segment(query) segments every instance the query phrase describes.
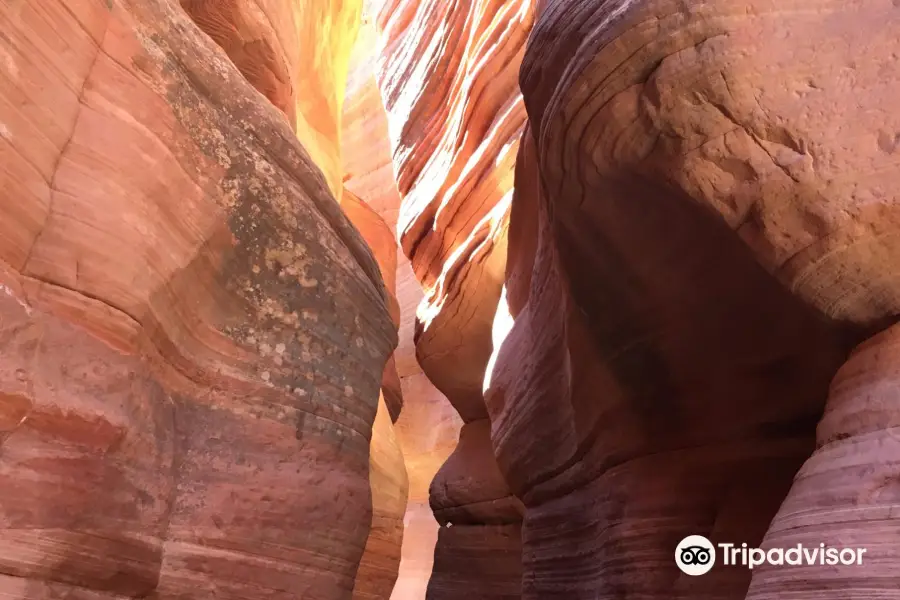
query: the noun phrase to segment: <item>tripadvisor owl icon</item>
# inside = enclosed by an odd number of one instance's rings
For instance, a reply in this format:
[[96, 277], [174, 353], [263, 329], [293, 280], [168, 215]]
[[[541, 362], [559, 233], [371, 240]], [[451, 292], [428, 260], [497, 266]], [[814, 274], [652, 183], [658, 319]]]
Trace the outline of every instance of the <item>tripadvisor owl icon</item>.
[[713, 545], [707, 538], [697, 535], [691, 535], [681, 540], [675, 551], [675, 561], [680, 570], [689, 576], [697, 576], [705, 574], [711, 570], [715, 563], [715, 549]]

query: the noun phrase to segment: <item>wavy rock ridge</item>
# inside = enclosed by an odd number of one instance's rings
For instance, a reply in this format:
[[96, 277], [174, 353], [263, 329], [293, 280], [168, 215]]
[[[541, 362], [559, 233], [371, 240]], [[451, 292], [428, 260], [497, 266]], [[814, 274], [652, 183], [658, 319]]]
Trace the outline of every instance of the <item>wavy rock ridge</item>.
[[500, 295], [506, 251], [507, 213], [512, 190], [514, 158], [525, 115], [516, 80], [532, 17], [532, 2], [525, 0], [447, 2], [410, 0], [385, 2], [377, 20], [382, 30], [382, 50], [376, 73], [387, 113], [397, 186], [403, 199], [397, 226], [400, 243], [425, 294], [416, 316], [416, 357], [427, 378], [445, 395], [464, 421], [458, 446], [431, 484], [430, 505], [441, 526], [428, 598], [458, 598], [475, 590], [485, 598], [517, 597], [519, 585], [519, 502], [511, 496], [493, 461], [481, 388], [491, 351], [491, 320]]
[[[421, 289], [405, 256], [401, 254], [396, 262], [396, 276], [385, 274], [386, 281], [395, 279], [400, 322], [400, 343], [388, 366], [395, 365], [395, 380], [407, 400], [394, 428], [408, 476], [408, 501], [405, 514], [395, 515], [394, 522], [399, 524], [402, 516], [402, 551], [399, 565], [394, 564], [395, 586], [386, 569], [381, 569], [379, 589], [370, 590], [375, 597], [411, 600], [423, 598], [432, 569], [438, 526], [428, 505], [428, 487], [438, 469], [454, 448], [460, 425], [458, 415], [427, 379], [416, 361], [413, 334], [416, 307], [422, 297]], [[393, 232], [396, 226], [401, 200], [394, 176], [387, 117], [375, 77], [376, 62], [381, 31], [375, 18], [383, 2], [374, 1], [364, 4], [363, 20], [351, 60], [344, 109], [342, 156], [345, 170], [344, 183], [346, 189], [363, 198]], [[391, 559], [395, 560], [398, 546], [392, 546]], [[396, 255], [396, 242], [391, 234], [391, 245]], [[383, 273], [391, 269], [388, 265], [382, 265]]]

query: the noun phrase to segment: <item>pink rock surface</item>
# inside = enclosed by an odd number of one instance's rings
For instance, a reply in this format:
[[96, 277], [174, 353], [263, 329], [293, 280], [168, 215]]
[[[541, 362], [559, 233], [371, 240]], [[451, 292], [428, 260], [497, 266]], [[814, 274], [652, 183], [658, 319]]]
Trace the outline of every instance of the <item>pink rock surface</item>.
[[454, 5], [434, 0], [393, 0], [385, 3], [378, 17], [383, 29], [383, 47], [377, 75], [388, 116], [397, 183], [403, 202], [397, 225], [401, 244], [426, 295], [417, 317], [423, 324], [416, 334], [416, 353], [423, 370], [466, 420], [486, 417], [480, 389], [490, 351], [490, 324], [502, 284], [505, 255], [505, 217], [512, 188], [515, 151], [525, 114], [516, 82], [519, 64], [532, 19], [531, 6], [527, 0], [469, 1]]
[[[521, 599], [899, 600], [900, 343], [899, 202], [900, 9], [890, 0], [459, 0], [7, 0], [0, 8], [0, 597], [31, 599]], [[675, 544], [689, 534], [768, 548], [821, 544], [867, 549], [863, 565], [717, 568], [703, 577], [683, 576], [672, 561]]]
[[438, 392], [422, 372], [402, 377], [404, 398], [408, 399], [395, 426], [409, 477], [409, 502], [404, 521], [405, 526], [398, 577], [391, 600], [422, 600], [426, 595], [426, 590], [431, 576], [439, 526], [429, 506], [429, 487], [439, 469], [456, 447], [462, 422], [459, 416], [442, 394]]
[[[0, 166], [0, 491], [0, 595], [16, 598], [270, 598], [349, 599], [372, 517], [369, 446], [384, 364], [397, 340], [377, 262], [337, 205], [328, 183], [283, 116], [256, 91], [174, 0], [57, 1], [4, 3], [0, 8]], [[282, 12], [307, 31], [320, 26], [302, 11]], [[335, 40], [342, 37], [339, 19], [332, 29]]]
[[521, 599], [521, 525], [483, 525], [475, 526], [444, 526], [440, 528], [435, 551], [434, 564], [426, 598], [467, 598], [509, 600]]
[[[372, 247], [390, 294], [390, 308], [395, 327], [400, 326], [402, 316], [397, 294], [398, 247], [394, 229], [400, 201], [391, 166], [385, 114], [374, 78], [372, 59], [377, 32], [367, 16], [371, 8], [368, 1], [363, 6], [362, 23], [349, 60], [348, 82], [342, 118], [342, 152], [344, 193], [341, 206]], [[409, 496], [409, 480], [397, 428], [392, 424], [400, 417], [403, 405], [402, 381], [397, 366], [396, 352], [385, 366], [382, 381], [382, 393], [388, 414], [379, 416], [372, 438], [371, 484], [373, 497], [373, 522], [354, 588], [354, 598], [362, 600], [369, 598], [383, 600], [391, 596], [399, 575], [405, 524], [404, 519]]]
[[813, 549], [824, 543], [831, 547], [866, 550], [859, 563], [823, 567], [819, 565], [760, 566], [754, 573], [746, 600], [820, 598], [824, 600], [863, 597], [895, 598], [900, 596], [900, 544], [900, 517], [897, 512], [900, 501], [900, 390], [900, 326], [896, 325], [857, 347], [832, 381], [824, 415], [817, 428], [817, 448], [796, 475], [791, 489], [769, 528], [761, 546], [764, 550], [795, 547], [798, 543]]
[[[438, 527], [428, 505], [428, 487], [441, 465], [454, 448], [461, 424], [458, 415], [424, 375], [416, 359], [413, 338], [416, 310], [423, 296], [421, 286], [415, 278], [407, 258], [401, 254], [397, 259], [396, 288], [400, 317], [400, 343], [392, 359], [399, 384], [407, 401], [394, 426], [409, 478], [409, 505], [405, 516], [401, 560], [394, 590], [388, 594], [394, 600], [423, 600], [430, 575]], [[375, 77], [379, 57], [381, 32], [376, 16], [385, 3], [380, 0], [366, 2], [363, 11], [363, 21], [351, 59], [345, 103], [342, 156], [345, 170], [344, 185], [378, 214], [392, 230], [396, 228], [401, 199], [395, 180], [388, 118]]]
[[[524, 504], [522, 598], [612, 599], [635, 598], [745, 598], [751, 572], [718, 567], [703, 578], [681, 575], [673, 561], [674, 546], [687, 534], [702, 534], [714, 541], [775, 545], [801, 539], [838, 545], [842, 542], [870, 542], [878, 555], [862, 570], [761, 570], [755, 574], [748, 598], [896, 598], [900, 592], [886, 565], [898, 562], [886, 543], [898, 526], [884, 482], [897, 475], [889, 419], [868, 411], [891, 385], [890, 337], [869, 341], [836, 375], [815, 451], [815, 431], [836, 372], [854, 345], [896, 318], [899, 295], [895, 287], [898, 161], [890, 148], [900, 114], [883, 101], [900, 91], [895, 61], [900, 13], [890, 2], [568, 1], [541, 2], [520, 77], [531, 129], [520, 149], [510, 228], [506, 302], [498, 313], [498, 329], [507, 330], [486, 394], [495, 453], [504, 478]], [[838, 424], [834, 411], [861, 416]], [[844, 442], [830, 436], [844, 427]]]
[[391, 595], [390, 600], [421, 600], [425, 598], [429, 581], [432, 575], [434, 560], [434, 549], [437, 542], [439, 527], [427, 502], [411, 502], [408, 505], [404, 521], [404, 532], [401, 562], [397, 580]]
[[221, 47], [250, 83], [284, 113], [312, 159], [322, 172], [334, 196], [341, 197], [343, 172], [341, 155], [342, 109], [351, 53], [359, 26], [363, 0], [311, 0], [307, 2], [292, 2], [281, 0], [180, 0], [181, 4], [201, 29]]
[[[341, 209], [355, 227], [371, 249], [381, 272], [388, 295], [388, 305], [391, 317], [396, 329], [400, 324], [400, 307], [395, 295], [396, 284], [395, 279], [397, 267], [397, 244], [394, 235], [380, 215], [376, 212], [363, 200], [355, 194], [345, 189], [341, 198]], [[402, 409], [403, 402], [401, 384], [393, 354], [385, 365], [382, 377], [382, 394], [392, 421], [396, 421]]]
[[[465, 422], [480, 422], [464, 428], [463, 441], [433, 483], [430, 504], [439, 517], [466, 516], [452, 536], [441, 532], [436, 551], [436, 574], [429, 587], [428, 598], [458, 598], [463, 586], [487, 598], [500, 597], [519, 584], [517, 537], [485, 525], [512, 519], [509, 530], [516, 530], [519, 513], [503, 504], [515, 505], [494, 463], [481, 388], [491, 351], [491, 324], [501, 290], [506, 251], [506, 234], [516, 146], [526, 116], [516, 82], [520, 59], [532, 20], [531, 0], [469, 1], [455, 4], [430, 0], [390, 0], [382, 5], [377, 24], [384, 30], [377, 76], [387, 114], [397, 184], [403, 200], [397, 226], [401, 245], [425, 294], [417, 312], [414, 338], [417, 361], [428, 378], [447, 398]], [[503, 546], [503, 568], [481, 563], [500, 555], [487, 549]], [[461, 560], [481, 538], [483, 551]], [[504, 582], [487, 581], [493, 572], [511, 578]], [[507, 568], [508, 556], [514, 557], [512, 568]]]
[[407, 508], [408, 492], [408, 480], [402, 451], [399, 445], [388, 408], [382, 398], [373, 428], [370, 450], [370, 485], [372, 494], [373, 516], [365, 550], [356, 575], [353, 598], [359, 600], [383, 600], [390, 596], [398, 576], [404, 527], [403, 518]]

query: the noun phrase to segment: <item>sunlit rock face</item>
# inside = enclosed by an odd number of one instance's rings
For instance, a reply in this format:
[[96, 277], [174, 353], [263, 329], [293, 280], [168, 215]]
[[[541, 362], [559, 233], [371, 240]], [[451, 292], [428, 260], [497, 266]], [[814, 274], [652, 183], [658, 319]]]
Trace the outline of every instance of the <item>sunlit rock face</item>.
[[[522, 598], [530, 599], [716, 598], [731, 599], [898, 598], [896, 538], [897, 460], [896, 329], [876, 333], [898, 318], [899, 153], [895, 151], [900, 112], [884, 100], [899, 94], [900, 10], [892, 2], [810, 1], [546, 1], [541, 3], [520, 76], [530, 127], [520, 148], [508, 241], [506, 292], [497, 321], [515, 320], [497, 353], [486, 397], [498, 465], [509, 487], [524, 502]], [[673, 561], [673, 548], [688, 534], [707, 535], [712, 541], [773, 547], [802, 544], [869, 547], [872, 560], [862, 566], [768, 568], [751, 571], [716, 567], [704, 577], [683, 576]]]
[[[356, 194], [345, 189], [341, 199], [341, 209], [360, 233], [371, 249], [382, 274], [388, 296], [388, 307], [395, 329], [400, 326], [400, 309], [395, 294], [396, 286], [397, 252], [396, 238], [384, 220], [372, 207]], [[403, 406], [402, 390], [394, 356], [392, 355], [386, 364], [382, 379], [382, 392], [390, 418], [393, 422], [398, 418]]]
[[[400, 323], [400, 344], [386, 368], [394, 367], [395, 383], [402, 390], [403, 406], [398, 418], [394, 410], [396, 442], [401, 449], [409, 483], [406, 515], [401, 514], [403, 531], [401, 559], [393, 581], [382, 568], [377, 590], [371, 590], [379, 599], [420, 600], [425, 597], [427, 584], [431, 574], [438, 527], [428, 504], [428, 487], [440, 467], [455, 447], [461, 423], [459, 417], [443, 396], [426, 378], [416, 360], [413, 334], [416, 309], [422, 298], [421, 286], [415, 278], [407, 258], [401, 253], [397, 258], [393, 273], [384, 275], [389, 289], [395, 289]], [[365, 3], [359, 34], [351, 57], [343, 115], [343, 143], [344, 187], [377, 213], [391, 232], [395, 231], [401, 200], [394, 176], [387, 116], [375, 77], [381, 31], [375, 18], [383, 2], [376, 0]], [[400, 541], [395, 536], [396, 546], [391, 546], [391, 557], [400, 552]], [[386, 395], [389, 388], [386, 378], [382, 384]], [[383, 273], [391, 269], [388, 265], [382, 264]], [[361, 590], [357, 576], [357, 593]]]
[[[345, 187], [360, 188], [352, 173], [368, 166], [359, 164], [372, 154], [374, 137], [358, 135], [372, 119], [369, 114], [358, 114], [354, 106], [348, 115], [342, 114], [345, 72], [353, 73], [353, 87], [358, 87], [363, 58], [358, 51], [365, 39], [352, 42], [356, 52], [348, 51], [348, 43], [356, 35], [361, 3], [321, 2], [295, 9], [285, 2], [271, 2], [266, 6], [236, 2], [216, 3], [183, 1], [191, 16], [227, 53], [246, 78], [293, 122], [301, 140], [309, 140], [315, 158], [328, 167], [333, 180], [336, 164], [342, 169], [340, 207], [371, 249], [383, 277], [388, 296], [388, 307], [396, 331], [401, 319], [395, 293], [395, 274], [397, 267], [397, 243], [393, 231], [369, 203]], [[370, 483], [373, 510], [372, 521], [352, 592], [355, 599], [389, 597], [397, 576], [408, 488], [407, 475], [393, 425], [403, 407], [401, 385], [393, 354], [384, 366], [380, 400], [370, 446]], [[300, 45], [301, 54], [276, 51], [284, 38]], [[283, 72], [276, 65], [288, 64], [288, 75], [275, 77], [281, 86], [273, 85], [271, 75]], [[384, 189], [368, 190], [376, 192], [375, 201], [383, 201]], [[332, 33], [332, 24], [344, 22], [342, 27]], [[396, 190], [390, 169], [389, 187]], [[318, 26], [312, 31], [305, 16]], [[370, 74], [370, 88], [374, 88], [374, 76]], [[304, 50], [315, 58], [310, 62]], [[342, 147], [350, 149], [345, 158]], [[252, 49], [265, 48], [263, 54]], [[386, 132], [381, 142], [387, 144]], [[343, 146], [340, 139], [349, 138]]]
[[465, 423], [459, 447], [431, 484], [430, 505], [441, 526], [428, 598], [458, 598], [474, 589], [483, 598], [517, 597], [520, 585], [518, 535], [520, 514], [493, 461], [481, 387], [491, 352], [492, 320], [502, 287], [506, 252], [506, 233], [516, 147], [526, 117], [517, 84], [519, 66], [532, 20], [531, 0], [471, 1], [450, 3], [433, 0], [393, 0], [384, 3], [377, 20], [384, 33], [377, 74], [387, 114], [397, 185], [403, 200], [397, 226], [401, 245], [424, 292], [415, 333], [416, 357], [427, 378], [445, 395]]
[[181, 5], [203, 31], [221, 47], [249, 82], [285, 114], [313, 161], [323, 173], [334, 196], [339, 198], [343, 173], [341, 158], [341, 121], [344, 93], [350, 56], [360, 23], [363, 0], [312, 0], [301, 2], [283, 0], [180, 0]]
[[[353, 2], [260, 3], [279, 35], [256, 29], [265, 44], [238, 49], [203, 32], [203, 8], [192, 2], [187, 13], [175, 0], [17, 0], [0, 6], [0, 327], [0, 596], [25, 599], [76, 598], [236, 599], [240, 598], [349, 600], [373, 520], [369, 446], [386, 361], [397, 339], [377, 261], [335, 201], [335, 180], [327, 155], [335, 148], [340, 90], [317, 100], [327, 78], [339, 79], [360, 6]], [[257, 53], [266, 59], [284, 54], [294, 95], [278, 96], [266, 82], [281, 81], [274, 63], [256, 61]], [[244, 33], [233, 14], [258, 16], [251, 5], [216, 4], [239, 11], [214, 23]], [[312, 53], [305, 44], [327, 29], [329, 42]], [[318, 136], [302, 131], [301, 114]]]
[[424, 289], [426, 298], [419, 310], [420, 328], [416, 336], [417, 358], [427, 376], [445, 393], [466, 421], [486, 417], [481, 397], [484, 369], [490, 354], [490, 324], [500, 291], [505, 260], [505, 220], [512, 189], [515, 152], [525, 115], [517, 85], [518, 66], [531, 23], [530, 3], [521, 1], [493, 2], [468, 1], [457, 5], [434, 1], [387, 2], [381, 12], [384, 45], [377, 75], [388, 115], [397, 182], [403, 201], [397, 226], [402, 247]]
[[395, 232], [401, 200], [394, 175], [387, 117], [375, 76], [381, 32], [375, 18], [385, 0], [365, 0], [362, 19], [350, 59], [343, 110], [343, 141], [342, 156], [345, 187], [361, 198], [384, 220], [391, 232]]

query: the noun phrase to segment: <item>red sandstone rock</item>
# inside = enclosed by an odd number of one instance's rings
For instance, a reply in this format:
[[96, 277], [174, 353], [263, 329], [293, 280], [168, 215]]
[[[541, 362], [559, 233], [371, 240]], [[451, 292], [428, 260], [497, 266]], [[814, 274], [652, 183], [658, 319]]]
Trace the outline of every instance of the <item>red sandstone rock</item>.
[[[872, 408], [891, 399], [891, 336], [864, 345], [837, 376], [819, 434], [822, 447], [809, 458], [831, 380], [852, 345], [897, 315], [897, 161], [889, 142], [900, 128], [900, 113], [883, 102], [900, 92], [894, 52], [900, 39], [900, 13], [890, 2], [628, 1], [543, 2], [523, 64], [521, 81], [532, 131], [520, 151], [509, 238], [507, 310], [516, 320], [497, 355], [486, 398], [498, 463], [514, 493], [523, 500], [523, 599], [744, 598], [750, 581], [748, 570], [719, 568], [702, 577], [681, 576], [671, 556], [680, 538], [699, 533], [715, 541], [759, 544], [774, 516], [765, 544], [776, 545], [800, 539], [839, 545], [841, 540], [871, 543], [880, 556], [860, 572], [762, 569], [754, 578], [750, 598], [897, 598], [896, 553], [885, 546], [900, 521], [886, 510], [896, 461], [887, 415]], [[851, 437], [840, 443], [829, 436], [842, 430]]]
[[492, 456], [490, 433], [490, 423], [485, 419], [463, 424], [456, 448], [440, 469], [430, 489], [430, 503], [438, 522], [442, 525], [450, 523], [457, 527], [463, 525], [498, 524], [511, 525], [521, 523], [523, 508], [520, 501], [511, 494], [495, 462], [484, 458]]
[[439, 526], [429, 506], [429, 487], [441, 466], [454, 450], [462, 423], [457, 413], [442, 395], [431, 384], [422, 372], [402, 376], [404, 398], [408, 399], [395, 426], [409, 477], [409, 501], [404, 521], [405, 526], [400, 567], [392, 600], [420, 600], [424, 598], [432, 571]]
[[387, 115], [381, 97], [375, 76], [379, 54], [379, 42], [381, 34], [373, 17], [384, 4], [384, 0], [365, 0], [362, 23], [351, 55], [343, 110], [342, 151], [345, 187], [365, 200], [366, 204], [381, 216], [391, 231], [395, 232], [401, 200], [394, 175], [391, 156], [392, 152]]
[[[405, 516], [401, 563], [393, 592], [384, 592], [383, 597], [398, 600], [420, 600], [425, 597], [427, 584], [431, 573], [438, 526], [428, 506], [428, 487], [440, 466], [454, 448], [461, 424], [458, 417], [440, 393], [428, 382], [416, 360], [413, 336], [416, 308], [422, 298], [421, 286], [414, 278], [408, 259], [400, 255], [397, 266], [397, 294], [400, 310], [400, 344], [392, 358], [397, 377], [393, 384], [399, 383], [409, 399], [395, 425], [397, 437], [402, 449], [410, 483], [408, 508]], [[342, 160], [345, 168], [344, 185], [378, 214], [392, 230], [396, 227], [401, 200], [394, 176], [388, 120], [375, 78], [379, 48], [380, 27], [374, 17], [385, 4], [380, 0], [365, 2], [363, 21], [351, 60], [344, 111]], [[383, 389], [388, 390], [387, 369]]]
[[[408, 520], [421, 513], [433, 473], [430, 503], [441, 525], [428, 598], [745, 598], [760, 599], [897, 598], [896, 421], [897, 327], [857, 344], [898, 317], [897, 113], [897, 8], [883, 1], [534, 0], [539, 21], [521, 74], [532, 128], [517, 145], [525, 114], [514, 83], [533, 9], [528, 1], [372, 1], [387, 38], [378, 66], [360, 43], [350, 59], [361, 1], [180, 0], [237, 69], [167, 0], [20, 0], [0, 7], [0, 207], [0, 594], [18, 598], [350, 598], [386, 598], [395, 577], [406, 485], [401, 448], [410, 466]], [[688, 532], [771, 547], [820, 542], [869, 548], [865, 568], [736, 571], [718, 570], [702, 578], [681, 577], [672, 563], [672, 548]], [[385, 363], [398, 325], [407, 333], [418, 288], [396, 256], [392, 229], [398, 221], [404, 250], [426, 292], [416, 336], [418, 361], [466, 422], [454, 450], [460, 423], [419, 371], [407, 344]], [[422, 527], [403, 557], [434, 545], [433, 530]], [[385, 113], [371, 72], [377, 68], [387, 107]], [[412, 399], [397, 421], [402, 387]], [[425, 574], [427, 556], [403, 585]], [[344, 72], [352, 71], [343, 112]]]
[[[398, 222], [401, 246], [426, 294], [418, 310], [415, 335], [416, 357], [423, 371], [468, 424], [459, 447], [434, 481], [430, 504], [439, 513], [437, 521], [457, 515], [463, 518], [451, 536], [441, 531], [428, 598], [457, 598], [464, 587], [484, 598], [504, 597], [519, 585], [518, 531], [519, 515], [492, 458], [482, 391], [484, 375], [491, 353], [491, 324], [501, 290], [506, 251], [506, 233], [516, 147], [525, 116], [516, 80], [519, 64], [532, 19], [531, 0], [469, 1], [454, 4], [435, 0], [390, 0], [383, 5], [378, 21], [384, 36], [378, 78], [387, 111], [398, 188], [403, 200]], [[461, 560], [473, 544], [480, 545], [482, 551]], [[485, 524], [515, 522], [501, 531]], [[491, 581], [491, 573], [508, 578], [503, 581]], [[502, 545], [504, 553], [489, 551]]]
[[[389, 596], [396, 580], [399, 566], [403, 531], [403, 518], [406, 508], [408, 492], [408, 480], [402, 453], [395, 434], [393, 423], [399, 416], [402, 406], [401, 384], [393, 356], [386, 363], [382, 377], [380, 410], [373, 429], [370, 451], [370, 484], [372, 492], [373, 510], [372, 525], [356, 578], [353, 598], [363, 600], [367, 598], [382, 599]], [[385, 280], [388, 291], [390, 312], [395, 328], [399, 326], [399, 306], [394, 296], [397, 246], [394, 236], [381, 217], [356, 195], [345, 189], [342, 195], [341, 208], [371, 247]]]
[[[396, 328], [400, 323], [400, 308], [395, 295], [395, 280], [397, 265], [397, 246], [395, 237], [382, 218], [365, 202], [349, 190], [344, 190], [341, 201], [341, 208], [371, 248], [383, 277], [388, 293], [389, 311]], [[396, 421], [402, 408], [402, 394], [401, 385], [394, 358], [392, 356], [385, 365], [382, 378], [382, 392], [392, 421]]]
[[[385, 115], [375, 82], [372, 62], [375, 29], [365, 16], [371, 8], [366, 2], [363, 23], [351, 54], [342, 126], [344, 185], [342, 208], [372, 248], [390, 294], [390, 310], [395, 326], [399, 328], [401, 320], [400, 305], [396, 298], [397, 244], [394, 232], [395, 217], [389, 211], [398, 207], [400, 202], [391, 167]], [[409, 488], [403, 453], [393, 422], [398, 420], [402, 407], [402, 384], [398, 370], [396, 356], [392, 355], [385, 367], [382, 379], [382, 393], [387, 411], [379, 416], [372, 436], [370, 477], [373, 499], [373, 522], [354, 588], [354, 599], [389, 599], [398, 578]]]
[[370, 450], [370, 485], [372, 493], [373, 517], [365, 551], [360, 563], [352, 598], [359, 600], [383, 600], [389, 597], [398, 575], [404, 526], [403, 517], [406, 511], [408, 494], [408, 480], [402, 453], [387, 406], [382, 399], [373, 429]]
[[[396, 339], [384, 288], [371, 253], [340, 210], [329, 188], [328, 149], [338, 147], [330, 123], [337, 122], [340, 95], [303, 81], [310, 76], [338, 79], [353, 3], [330, 21], [334, 56], [321, 47], [293, 84], [326, 91], [296, 99], [299, 142], [281, 113], [267, 104], [173, 0], [51, 1], [4, 3], [0, 8], [0, 165], [0, 491], [0, 594], [16, 598], [274, 598], [349, 599], [372, 516], [369, 482], [369, 443], [383, 367]], [[327, 1], [269, 15], [276, 26], [296, 25], [295, 41], [324, 26], [315, 15], [331, 14]], [[288, 42], [280, 48], [295, 66], [307, 47]], [[302, 135], [301, 115], [322, 133]], [[323, 160], [324, 177], [309, 156]]]
[[841, 600], [848, 598], [879, 597], [900, 598], [900, 544], [900, 517], [896, 509], [900, 496], [900, 433], [900, 326], [896, 325], [859, 346], [840, 369], [832, 383], [824, 415], [817, 428], [817, 449], [798, 472], [791, 489], [766, 534], [761, 548], [789, 548], [801, 544], [813, 550], [823, 543], [832, 547], [866, 549], [860, 564], [830, 566], [812, 565], [775, 567], [766, 565], [755, 569], [747, 600], [810, 598]]
[[378, 76], [388, 115], [398, 186], [404, 202], [398, 223], [401, 245], [426, 293], [419, 315], [422, 325], [416, 336], [417, 357], [424, 371], [466, 420], [486, 417], [481, 391], [485, 365], [490, 355], [490, 323], [501, 288], [505, 254], [504, 222], [512, 186], [514, 156], [525, 115], [516, 83], [519, 63], [531, 22], [530, 1], [510, 0], [501, 2], [467, 1], [457, 5], [435, 0], [394, 0], [386, 3], [380, 14], [385, 44]]
[[468, 598], [506, 600], [516, 600], [521, 597], [521, 528], [518, 523], [514, 525], [481, 525], [476, 527], [456, 526], [445, 526], [440, 528], [435, 552], [433, 573], [430, 580], [427, 598]]
[[202, 30], [221, 46], [248, 81], [285, 114], [313, 161], [323, 173], [334, 196], [339, 199], [342, 190], [341, 121], [344, 92], [351, 51], [358, 30], [363, 0], [311, 0], [303, 2], [288, 2], [281, 0], [180, 0], [181, 4]]

